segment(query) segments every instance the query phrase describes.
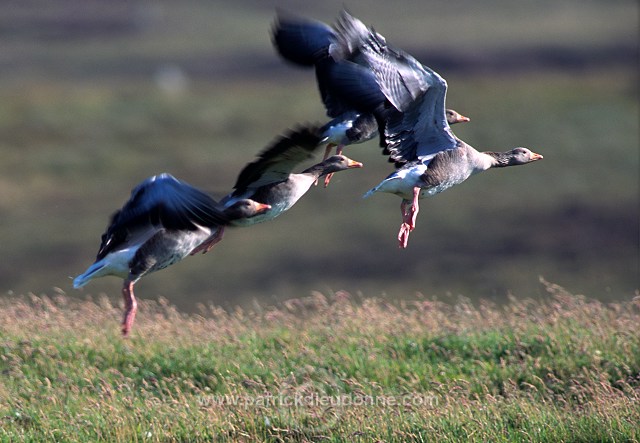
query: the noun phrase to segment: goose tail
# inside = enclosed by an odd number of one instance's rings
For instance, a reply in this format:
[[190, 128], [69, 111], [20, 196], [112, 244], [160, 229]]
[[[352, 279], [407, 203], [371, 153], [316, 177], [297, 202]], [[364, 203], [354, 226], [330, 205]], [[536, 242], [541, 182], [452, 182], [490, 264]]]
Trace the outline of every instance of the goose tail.
[[362, 198], [367, 198], [369, 197], [378, 191], [379, 187], [380, 186], [376, 186], [365, 193]]
[[77, 276], [73, 281], [73, 285], [75, 289], [81, 288], [87, 284], [91, 280], [106, 275], [110, 272], [106, 267], [104, 260], [100, 260], [92, 265], [83, 273]]

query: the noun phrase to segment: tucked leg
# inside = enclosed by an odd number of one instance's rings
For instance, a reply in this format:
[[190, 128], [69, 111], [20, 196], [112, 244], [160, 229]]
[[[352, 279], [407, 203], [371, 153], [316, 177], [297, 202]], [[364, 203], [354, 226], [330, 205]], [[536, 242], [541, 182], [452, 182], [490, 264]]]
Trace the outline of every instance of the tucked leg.
[[[325, 152], [323, 156], [323, 161], [327, 159], [329, 157], [334, 146], [337, 146], [333, 143], [328, 143], [326, 147]], [[317, 179], [314, 183], [315, 187], [316, 185], [317, 187], [318, 181]], [[325, 188], [327, 184], [325, 178]]]
[[125, 308], [124, 316], [122, 326], [122, 333], [124, 337], [128, 336], [134, 321], [137, 310], [137, 304], [134, 293], [134, 281], [127, 279], [124, 283], [122, 291], [123, 296], [124, 300]]
[[[330, 173], [326, 175], [324, 185], [325, 189], [329, 184], [332, 178], [334, 173]], [[340, 144], [336, 146], [336, 155], [342, 155], [344, 144]], [[328, 156], [329, 150], [331, 146], [334, 146], [332, 144], [328, 144], [327, 149], [325, 153], [325, 160]]]
[[210, 251], [218, 242], [222, 240], [223, 235], [224, 231], [224, 226], [220, 226], [214, 234], [209, 237], [203, 242], [191, 251], [189, 255], [194, 255], [201, 251], [204, 254]]
[[323, 157], [323, 161], [327, 159], [329, 157], [334, 146], [337, 146], [333, 143], [328, 143], [326, 147], [325, 152]]

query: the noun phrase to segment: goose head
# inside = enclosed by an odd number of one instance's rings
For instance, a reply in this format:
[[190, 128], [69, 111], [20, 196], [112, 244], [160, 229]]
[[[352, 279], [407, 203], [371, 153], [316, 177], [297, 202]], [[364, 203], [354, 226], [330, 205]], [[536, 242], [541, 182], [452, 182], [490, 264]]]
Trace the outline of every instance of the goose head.
[[325, 175], [327, 174], [345, 170], [355, 168], [362, 168], [363, 164], [359, 162], [353, 160], [343, 155], [335, 155], [328, 158], [322, 162], [317, 164], [321, 171], [321, 175]]
[[449, 125], [465, 122], [469, 122], [470, 118], [467, 117], [462, 115], [456, 111], [452, 109], [446, 109], [446, 118]]
[[255, 216], [263, 213], [272, 208], [271, 205], [260, 203], [250, 199], [241, 199], [230, 206], [224, 211], [230, 220], [235, 220], [254, 217]]
[[543, 156], [523, 147], [518, 147], [503, 153], [496, 157], [499, 166], [508, 166], [521, 165], [525, 164], [542, 159], [543, 159]]

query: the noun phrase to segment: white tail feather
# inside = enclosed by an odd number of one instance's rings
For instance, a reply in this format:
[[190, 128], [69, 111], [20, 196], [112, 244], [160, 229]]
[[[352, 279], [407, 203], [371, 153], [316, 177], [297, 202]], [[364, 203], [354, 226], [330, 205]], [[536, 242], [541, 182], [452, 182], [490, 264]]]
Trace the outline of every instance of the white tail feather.
[[105, 265], [104, 260], [100, 260], [102, 261], [97, 262], [92, 265], [82, 274], [78, 276], [74, 279], [73, 284], [74, 288], [77, 289], [85, 286], [88, 282], [94, 278], [100, 277], [107, 274], [103, 271], [105, 271]]
[[379, 186], [376, 186], [365, 193], [362, 198], [367, 198], [369, 197], [378, 191]]
[[110, 275], [126, 278], [129, 274], [129, 263], [138, 248], [134, 247], [121, 250], [108, 254], [107, 256], [91, 265], [84, 273], [75, 278], [73, 284], [76, 289], [85, 285], [92, 279]]

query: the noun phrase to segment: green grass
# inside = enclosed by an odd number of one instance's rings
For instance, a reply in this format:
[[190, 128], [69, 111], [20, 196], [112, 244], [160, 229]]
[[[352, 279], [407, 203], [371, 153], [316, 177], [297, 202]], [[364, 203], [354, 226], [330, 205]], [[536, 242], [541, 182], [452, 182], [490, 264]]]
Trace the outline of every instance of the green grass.
[[118, 337], [120, 312], [106, 297], [78, 302], [63, 295], [6, 298], [0, 305], [0, 399], [1, 440], [8, 441], [76, 440], [83, 441], [532, 441], [544, 442], [638, 441], [640, 413], [640, 342], [636, 331], [640, 316], [638, 299], [608, 304], [569, 294], [558, 286], [543, 282], [549, 297], [543, 302], [514, 298], [502, 308], [485, 301], [474, 304], [464, 298], [453, 305], [425, 298], [393, 303], [350, 295], [344, 292], [288, 300], [276, 306], [257, 305], [252, 309], [227, 311], [214, 306], [200, 306], [200, 314], [183, 314], [165, 302], [143, 301], [131, 340]]

